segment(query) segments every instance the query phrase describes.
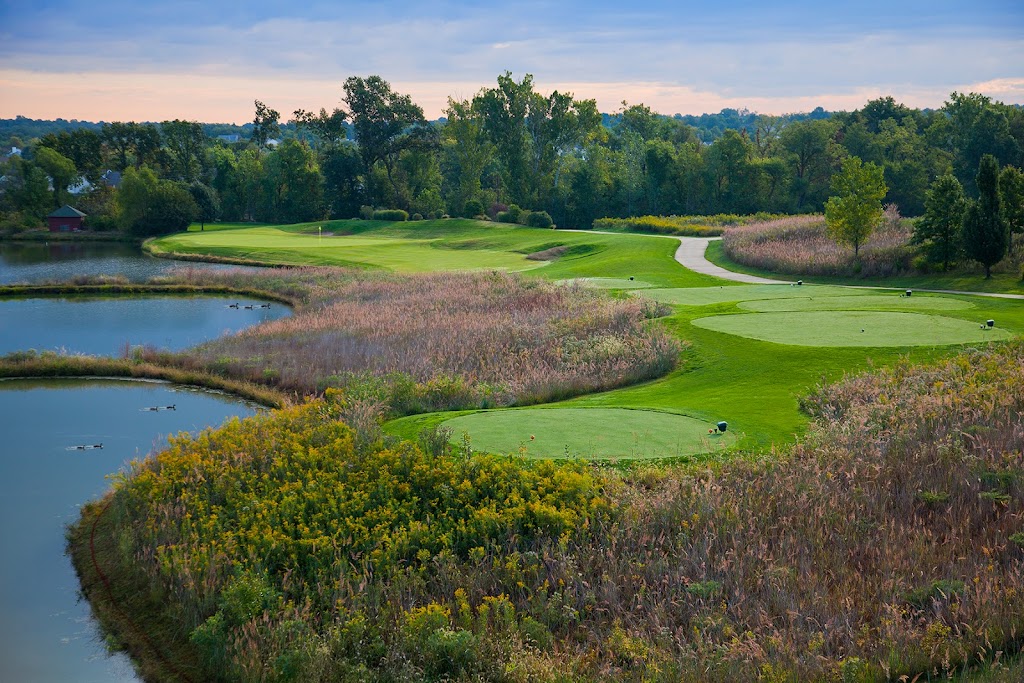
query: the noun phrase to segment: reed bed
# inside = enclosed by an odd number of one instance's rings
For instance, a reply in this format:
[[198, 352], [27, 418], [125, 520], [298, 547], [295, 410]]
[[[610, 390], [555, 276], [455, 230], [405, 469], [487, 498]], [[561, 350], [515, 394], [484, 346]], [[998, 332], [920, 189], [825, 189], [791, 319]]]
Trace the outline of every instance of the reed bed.
[[910, 244], [912, 229], [896, 215], [894, 219], [886, 219], [859, 249], [859, 258], [855, 259], [851, 248], [837, 243], [828, 233], [823, 217], [806, 215], [788, 217], [729, 228], [723, 234], [723, 247], [727, 256], [737, 263], [777, 273], [795, 275], [884, 277], [911, 271], [914, 251]]
[[[380, 273], [350, 273], [337, 276], [328, 289], [321, 283], [313, 286], [295, 315], [216, 340], [182, 354], [161, 357], [161, 361], [188, 367], [203, 367], [231, 377], [269, 384], [299, 394], [312, 394], [333, 387], [357, 392], [374, 391], [396, 413], [534, 403], [623, 385], [663, 375], [676, 365], [680, 344], [648, 320], [665, 311], [639, 299], [617, 300], [585, 288], [558, 286], [503, 273], [402, 276]], [[308, 277], [296, 271], [264, 277]]]

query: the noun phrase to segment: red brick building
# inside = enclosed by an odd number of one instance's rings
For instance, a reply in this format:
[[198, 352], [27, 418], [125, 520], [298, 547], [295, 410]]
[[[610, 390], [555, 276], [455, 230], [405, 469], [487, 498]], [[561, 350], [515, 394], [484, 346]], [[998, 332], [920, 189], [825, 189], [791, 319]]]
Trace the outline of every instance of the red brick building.
[[65, 205], [46, 216], [50, 232], [64, 232], [77, 231], [81, 230], [83, 220], [87, 215], [68, 205]]

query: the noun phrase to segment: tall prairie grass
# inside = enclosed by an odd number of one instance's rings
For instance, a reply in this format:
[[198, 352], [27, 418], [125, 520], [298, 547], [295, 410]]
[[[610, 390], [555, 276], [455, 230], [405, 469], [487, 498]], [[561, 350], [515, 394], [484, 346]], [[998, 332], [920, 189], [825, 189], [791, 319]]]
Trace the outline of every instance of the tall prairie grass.
[[[145, 567], [153, 596], [160, 594], [207, 668], [203, 678], [251, 681], [461, 680], [539, 681], [863, 681], [945, 679], [980, 661], [993, 662], [1020, 649], [1024, 630], [1024, 342], [967, 352], [927, 368], [905, 364], [816, 389], [804, 402], [815, 420], [804, 442], [764, 460], [739, 460], [705, 468], [665, 466], [615, 472], [594, 467], [471, 456], [459, 450], [426, 455], [410, 445], [358, 452], [332, 398], [173, 442], [170, 450], [137, 467], [113, 492], [109, 518], [118, 520], [110, 543], [126, 567]], [[95, 519], [101, 505], [86, 508], [84, 520]]]
[[729, 228], [723, 233], [723, 247], [727, 256], [737, 263], [778, 273], [798, 275], [883, 277], [911, 271], [914, 250], [910, 245], [912, 231], [908, 224], [898, 219], [884, 221], [860, 248], [859, 258], [855, 259], [851, 248], [837, 243], [828, 233], [823, 216], [793, 216]]
[[648, 320], [664, 312], [640, 299], [617, 300], [585, 288], [557, 286], [503, 273], [403, 275], [353, 272], [331, 276], [316, 269], [295, 269], [279, 273], [201, 276], [204, 281], [261, 278], [270, 280], [262, 286], [291, 291], [306, 286], [307, 292], [292, 294], [306, 302], [291, 316], [216, 340], [184, 353], [151, 358], [181, 366], [206, 368], [230, 377], [268, 384], [303, 395], [334, 387], [377, 392], [398, 413], [459, 408], [533, 403], [604, 389], [653, 378], [669, 371], [677, 361], [680, 343]]

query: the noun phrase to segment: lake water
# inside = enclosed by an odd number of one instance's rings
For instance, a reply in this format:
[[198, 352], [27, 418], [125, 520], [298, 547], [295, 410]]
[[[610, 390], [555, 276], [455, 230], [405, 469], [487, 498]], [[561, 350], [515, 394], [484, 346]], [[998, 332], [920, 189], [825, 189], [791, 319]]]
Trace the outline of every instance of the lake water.
[[35, 283], [49, 281], [66, 281], [77, 276], [118, 275], [133, 281], [139, 281], [185, 269], [206, 269], [219, 270], [239, 267], [220, 264], [176, 261], [152, 257], [144, 254], [138, 246], [129, 243], [103, 242], [18, 242], [0, 241], [0, 284], [25, 283]]
[[227, 298], [220, 296], [158, 297], [84, 297], [75, 296], [58, 298], [0, 299], [0, 355], [27, 349], [65, 351], [97, 355], [120, 356], [126, 346], [150, 345], [171, 350], [179, 350], [266, 321], [290, 315], [290, 309], [283, 304], [272, 303], [269, 308], [260, 308], [263, 302], [247, 298]]
[[[65, 553], [64, 527], [78, 518], [80, 504], [103, 494], [110, 487], [106, 477], [165, 442], [165, 435], [219, 425], [229, 417], [253, 415], [256, 407], [228, 396], [161, 383], [82, 379], [78, 380], [0, 380], [0, 420], [4, 440], [0, 453], [0, 600], [0, 682], [71, 683], [137, 681], [131, 665], [124, 656], [108, 657], [86, 603], [78, 600], [78, 580]], [[103, 443], [102, 450], [67, 450], [78, 445]], [[175, 410], [146, 411], [142, 408], [175, 405]]]

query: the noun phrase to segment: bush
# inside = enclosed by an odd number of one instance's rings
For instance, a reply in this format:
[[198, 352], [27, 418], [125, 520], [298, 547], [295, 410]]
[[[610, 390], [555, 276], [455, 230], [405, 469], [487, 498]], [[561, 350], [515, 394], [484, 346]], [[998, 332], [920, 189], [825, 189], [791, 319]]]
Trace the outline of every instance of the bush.
[[423, 215], [419, 213], [414, 213], [411, 218], [412, 221], [422, 221], [423, 219]]
[[360, 217], [365, 220], [373, 220], [375, 212], [374, 207], [366, 205], [360, 206], [359, 213]]
[[507, 207], [507, 210], [497, 213], [496, 218], [497, 221], [503, 223], [519, 223], [522, 216], [522, 211], [520, 207], [514, 204]]
[[469, 218], [474, 218], [478, 216], [484, 215], [484, 208], [482, 202], [476, 199], [471, 199], [466, 201], [463, 212], [463, 216]]
[[530, 227], [541, 228], [548, 228], [553, 227], [553, 221], [550, 215], [545, 211], [535, 211], [529, 213], [526, 218], [525, 224]]
[[499, 202], [494, 202], [487, 208], [487, 215], [491, 217], [493, 221], [496, 220], [499, 213], [509, 210], [509, 206]]
[[409, 216], [408, 212], [398, 209], [383, 209], [374, 211], [373, 216], [373, 220], [399, 222], [408, 220]]

